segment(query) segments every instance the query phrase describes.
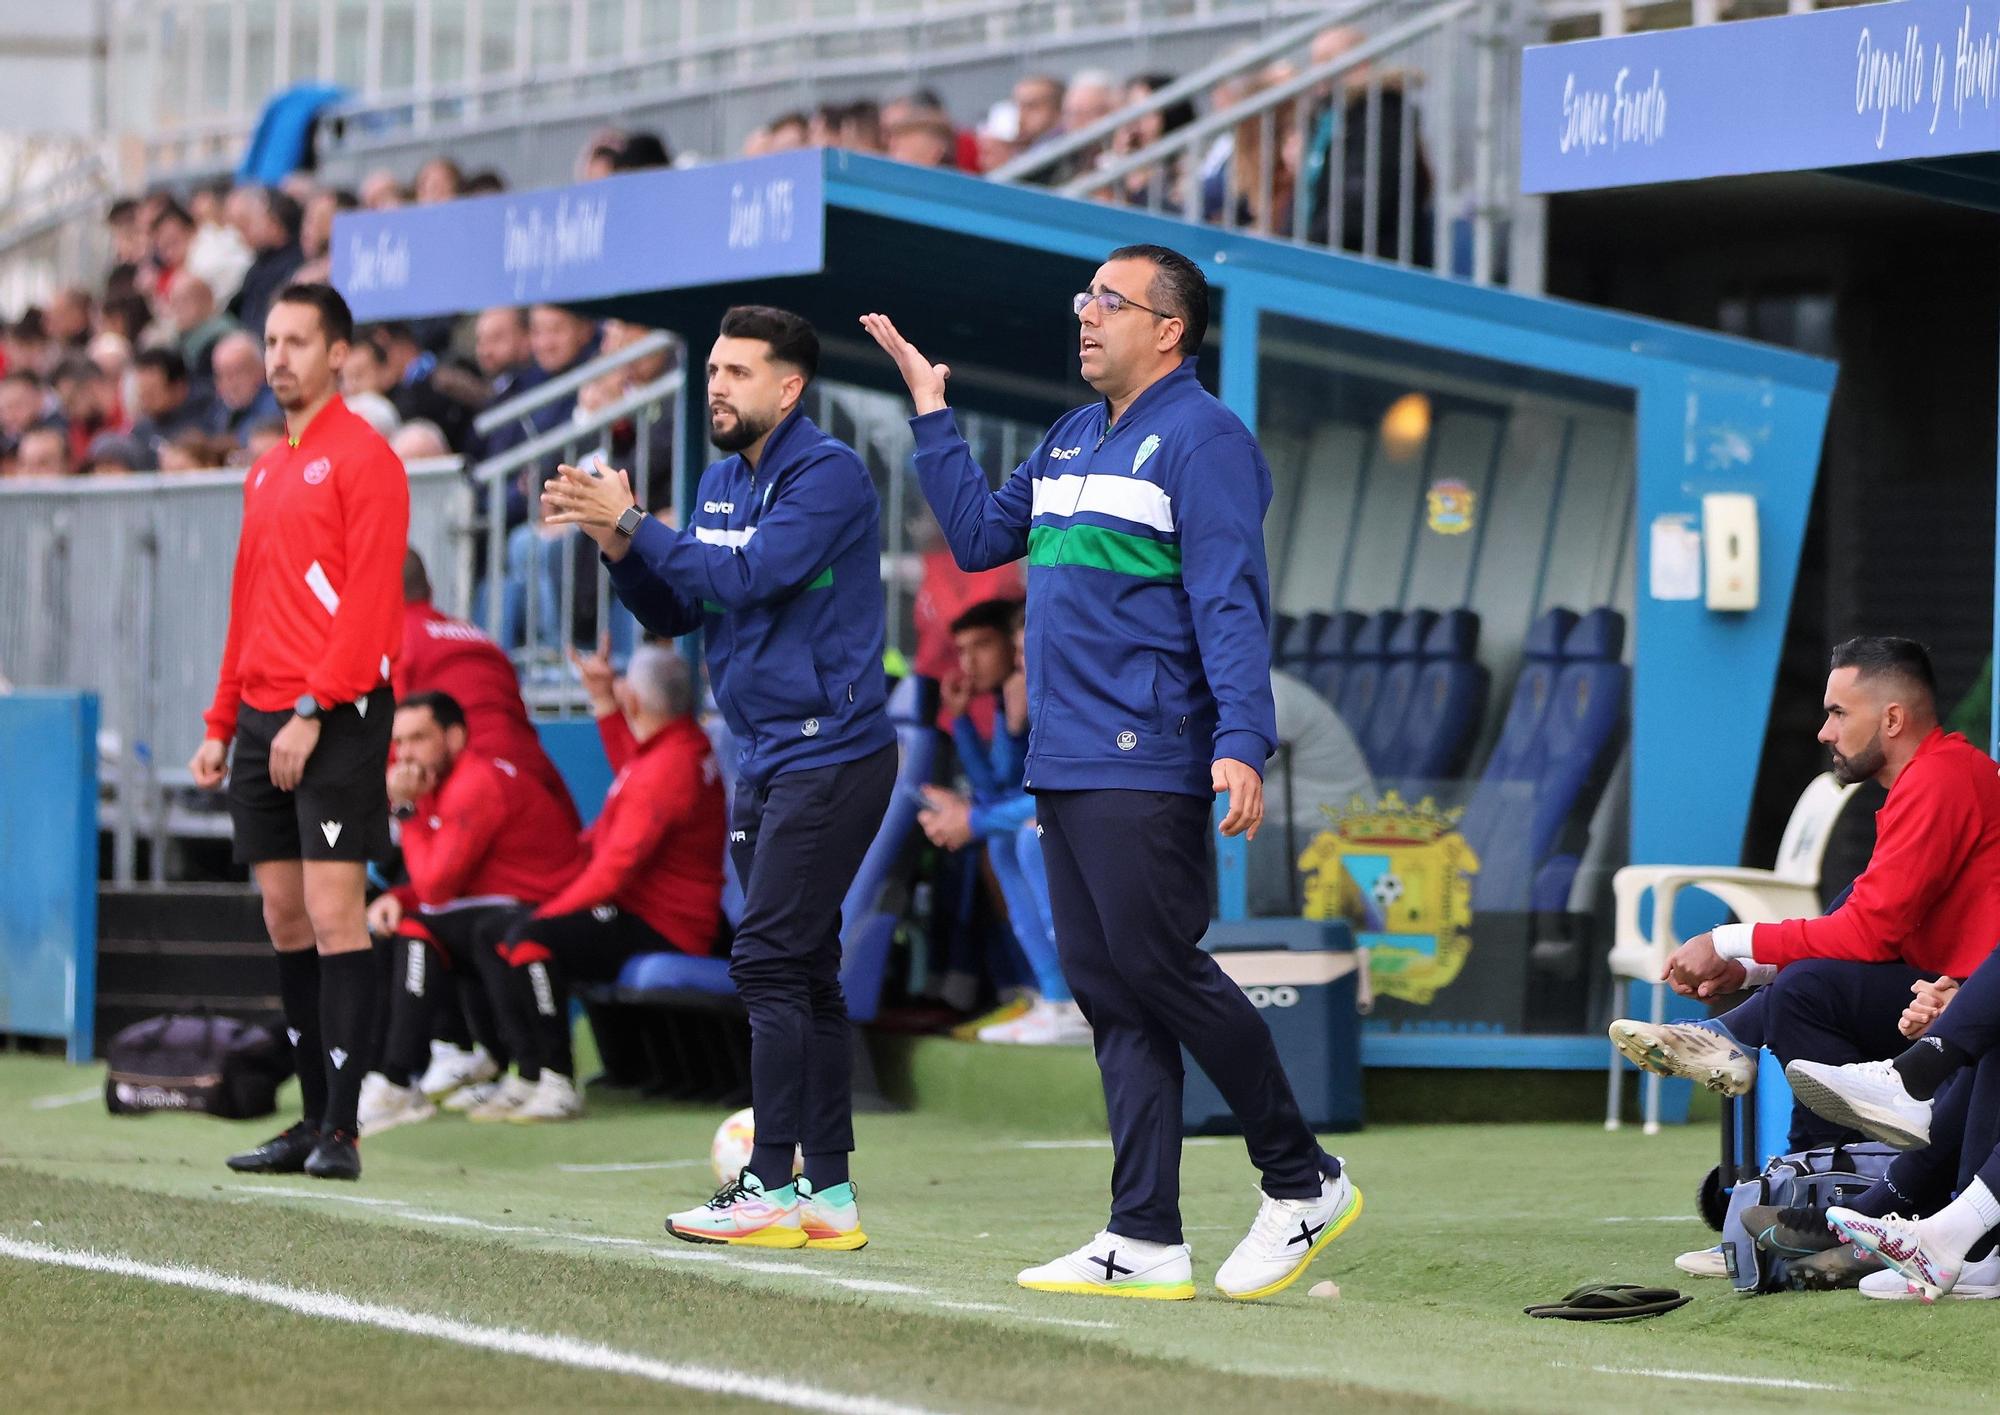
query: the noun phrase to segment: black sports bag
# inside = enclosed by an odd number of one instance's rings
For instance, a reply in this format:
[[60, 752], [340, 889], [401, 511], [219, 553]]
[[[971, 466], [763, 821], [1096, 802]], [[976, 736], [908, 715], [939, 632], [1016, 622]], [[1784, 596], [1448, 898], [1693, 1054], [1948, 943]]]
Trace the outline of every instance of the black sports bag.
[[112, 1039], [107, 1049], [106, 1104], [112, 1114], [142, 1114], [157, 1111], [187, 1111], [234, 1119], [262, 1117], [275, 1111], [275, 1091], [291, 1070], [290, 1050], [267, 1030], [229, 1017], [205, 1015], [162, 1015], [127, 1026]]

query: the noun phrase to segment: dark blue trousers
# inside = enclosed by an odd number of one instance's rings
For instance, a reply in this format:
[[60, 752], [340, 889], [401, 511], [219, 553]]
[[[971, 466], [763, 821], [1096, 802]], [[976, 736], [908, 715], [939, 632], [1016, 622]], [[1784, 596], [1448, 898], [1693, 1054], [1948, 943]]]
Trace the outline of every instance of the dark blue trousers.
[[[752, 1095], [758, 1146], [801, 1147], [809, 1156], [852, 1151], [850, 1022], [840, 981], [842, 902], [883, 819], [897, 771], [899, 753], [893, 745], [855, 762], [782, 774], [757, 787], [741, 781], [733, 804], [730, 849], [746, 898], [732, 947], [730, 972], [748, 1014], [752, 1040]], [[784, 1176], [758, 1176], [773, 1185], [789, 1181], [789, 1161]]]
[[1198, 946], [1209, 924], [1211, 867], [1207, 839], [1211, 803], [1190, 795], [1122, 790], [1037, 793], [1037, 808], [1061, 965], [1093, 1033], [1114, 1147], [1110, 1231], [1124, 1238], [1166, 1243], [1182, 1242], [1179, 1190], [1182, 1127], [1183, 1045], [1217, 1087], [1240, 1123], [1265, 1194], [1278, 1198], [1317, 1197], [1324, 1176], [1340, 1172], [1305, 1124], [1268, 1028], [1244, 994]]
[[[1844, 960], [1808, 959], [1783, 967], [1771, 985], [1757, 991], [1750, 1000], [1717, 1019], [1746, 1050], [1767, 1047], [1784, 1063], [1801, 1059], [1833, 1065], [1893, 1058], [1907, 1045], [1896, 1025], [1912, 997], [1911, 984], [1930, 975], [1902, 963], [1863, 963]], [[1861, 1139], [1857, 1133], [1830, 1123], [1799, 1104], [1794, 1106], [1788, 1148], [1790, 1152]]]

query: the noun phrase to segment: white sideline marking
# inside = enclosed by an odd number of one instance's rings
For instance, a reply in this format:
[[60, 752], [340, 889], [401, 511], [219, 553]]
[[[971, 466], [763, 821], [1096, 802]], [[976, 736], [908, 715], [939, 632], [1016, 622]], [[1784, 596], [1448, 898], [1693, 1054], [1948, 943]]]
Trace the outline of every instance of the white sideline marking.
[[829, 1281], [836, 1285], [849, 1290], [890, 1294], [928, 1295], [928, 1289], [885, 1280], [847, 1277], [829, 1277]]
[[710, 1161], [690, 1159], [658, 1162], [583, 1164], [558, 1163], [554, 1167], [562, 1172], [583, 1174], [673, 1170], [706, 1166]]
[[[1012, 1142], [995, 1148], [1006, 1149], [1060, 1151], [1065, 1150], [1107, 1150], [1113, 1146], [1109, 1138], [1068, 1140], [1029, 1140]], [[1221, 1137], [1193, 1137], [1182, 1140], [1183, 1148], [1218, 1146], [1230, 1142]]]
[[[1661, 1379], [1749, 1386], [1780, 1389], [1843, 1392], [1851, 1390], [1850, 1386], [1783, 1378], [1740, 1376], [1714, 1373], [1642, 1368], [1625, 1368], [1594, 1365], [1584, 1368], [1599, 1374], [1646, 1377]], [[1569, 1363], [1551, 1363], [1561, 1368]]]
[[328, 1293], [251, 1280], [193, 1267], [147, 1263], [128, 1258], [0, 1238], [0, 1255], [25, 1261], [140, 1279], [165, 1285], [248, 1299], [310, 1317], [381, 1329], [573, 1368], [630, 1376], [709, 1394], [733, 1396], [835, 1415], [930, 1415], [923, 1408], [866, 1396], [846, 1395], [787, 1380], [724, 1369], [665, 1361], [571, 1337], [480, 1325]]
[[1624, 1223], [1689, 1223], [1701, 1221], [1699, 1215], [1659, 1215], [1657, 1216], [1615, 1216], [1603, 1218], [1599, 1221], [1607, 1224]]
[[56, 1109], [83, 1103], [101, 1098], [105, 1092], [100, 1086], [91, 1089], [63, 1095], [52, 1095], [35, 1098], [29, 1102], [29, 1109], [40, 1111]]
[[1117, 1330], [1119, 1325], [1112, 1322], [1038, 1316], [1020, 1312], [1016, 1309], [995, 1303], [958, 1301], [939, 1299], [930, 1304], [946, 1310], [1003, 1314], [1034, 1323], [1096, 1329]]

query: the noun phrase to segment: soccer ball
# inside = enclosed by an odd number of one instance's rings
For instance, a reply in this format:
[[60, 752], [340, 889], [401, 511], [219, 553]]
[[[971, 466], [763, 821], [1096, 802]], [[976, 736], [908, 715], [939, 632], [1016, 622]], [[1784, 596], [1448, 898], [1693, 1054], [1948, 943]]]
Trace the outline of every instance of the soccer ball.
[[[711, 1164], [718, 1182], [726, 1185], [735, 1180], [750, 1161], [754, 1140], [754, 1115], [752, 1109], [745, 1108], [731, 1115], [722, 1122], [716, 1131], [711, 1146]], [[802, 1153], [795, 1149], [793, 1174], [802, 1173], [803, 1165]]]
[[1372, 888], [1372, 895], [1377, 905], [1385, 911], [1394, 906], [1402, 897], [1404, 886], [1400, 877], [1392, 873], [1385, 873], [1376, 880]]

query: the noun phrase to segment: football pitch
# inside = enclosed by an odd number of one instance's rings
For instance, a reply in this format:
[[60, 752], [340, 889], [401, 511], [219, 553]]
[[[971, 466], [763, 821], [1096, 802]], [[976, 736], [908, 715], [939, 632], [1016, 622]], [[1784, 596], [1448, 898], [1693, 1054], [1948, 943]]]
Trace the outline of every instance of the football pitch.
[[[872, 1244], [858, 1253], [778, 1252], [687, 1246], [662, 1233], [663, 1214], [706, 1197], [713, 1111], [593, 1096], [588, 1120], [552, 1127], [477, 1126], [446, 1116], [367, 1141], [360, 1185], [230, 1175], [220, 1158], [278, 1127], [177, 1115], [114, 1120], [95, 1097], [101, 1071], [0, 1056], [0, 1410], [785, 1408], [876, 1415], [1009, 1410], [1112, 1412], [1469, 1409], [1513, 1411], [1879, 1409], [1920, 1398], [1928, 1410], [1988, 1408], [1999, 1390], [2000, 1305], [1868, 1303], [1852, 1292], [1739, 1299], [1724, 1282], [1684, 1278], [1671, 1256], [1709, 1241], [1691, 1196], [1715, 1146], [1708, 1124], [1649, 1138], [1585, 1124], [1387, 1127], [1337, 1139], [1367, 1200], [1363, 1217], [1294, 1288], [1264, 1303], [1233, 1305], [1206, 1285], [1255, 1212], [1252, 1173], [1235, 1139], [1190, 1142], [1184, 1208], [1203, 1296], [1191, 1303], [1147, 1303], [1031, 1294], [1013, 1286], [1014, 1272], [1084, 1241], [1102, 1220], [1109, 1147], [1074, 1123], [1037, 1128], [1017, 1099], [996, 1120], [945, 1110], [860, 1117], [856, 1173]], [[1663, 1318], [1611, 1325], [1529, 1320], [1520, 1309], [1594, 1279], [1681, 1286], [1696, 1302]], [[1320, 1278], [1340, 1284], [1338, 1301], [1307, 1294]]]

